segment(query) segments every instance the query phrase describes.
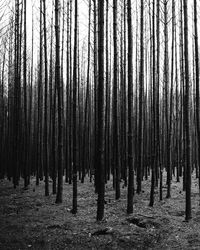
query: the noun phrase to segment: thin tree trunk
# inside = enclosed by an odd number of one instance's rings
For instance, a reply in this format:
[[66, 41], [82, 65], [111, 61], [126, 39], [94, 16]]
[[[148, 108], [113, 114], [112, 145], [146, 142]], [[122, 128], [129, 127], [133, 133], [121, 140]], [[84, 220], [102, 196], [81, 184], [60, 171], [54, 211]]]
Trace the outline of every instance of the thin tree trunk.
[[132, 60], [133, 56], [132, 27], [132, 21], [131, 4], [131, 0], [127, 0], [127, 11], [128, 19], [127, 17], [128, 25], [128, 172], [129, 170], [128, 177], [128, 188], [127, 213], [129, 214], [133, 212], [133, 197], [134, 179], [133, 158], [133, 124], [132, 120], [133, 116], [133, 105], [132, 107], [133, 99], [133, 71]]
[[138, 195], [141, 191], [142, 173], [142, 130], [143, 124], [142, 120], [143, 116], [143, 106], [144, 86], [144, 52], [143, 43], [144, 45], [143, 39], [144, 35], [143, 32], [144, 32], [143, 28], [144, 2], [145, 1], [141, 0], [141, 4], [140, 23], [140, 65], [139, 90], [139, 115], [138, 134], [138, 156], [137, 175], [137, 191]]
[[48, 102], [47, 98], [48, 94], [48, 74], [47, 55], [47, 44], [46, 25], [46, 0], [43, 0], [43, 16], [44, 34], [44, 53], [45, 71], [45, 87], [44, 106], [44, 160], [44, 164], [45, 182], [45, 196], [48, 196], [49, 194], [49, 163], [48, 144], [48, 124], [47, 126], [48, 118], [48, 106], [47, 108]]
[[118, 199], [120, 198], [120, 174], [119, 155], [119, 151], [118, 132], [118, 100], [117, 102], [118, 96], [118, 50], [117, 45], [118, 47], [117, 36], [117, 0], [113, 0], [113, 33], [114, 53], [114, 66], [113, 93], [113, 163], [114, 167], [113, 171], [115, 171], [116, 181], [115, 185], [116, 191], [115, 198]]
[[73, 204], [72, 213], [75, 214], [77, 213], [77, 153], [77, 135], [76, 137], [77, 129], [76, 113], [77, 95], [77, 27], [78, 9], [78, 5], [77, 0], [75, 0], [75, 16], [74, 23], [75, 21], [74, 32], [74, 52], [73, 71]]
[[[90, 163], [87, 160], [88, 156], [87, 151], [88, 148], [89, 150], [89, 142], [90, 142], [89, 138], [88, 127], [90, 127], [90, 124], [88, 123], [89, 117], [89, 101], [90, 95], [89, 97], [90, 81], [90, 42], [91, 16], [91, 0], [89, 0], [89, 14], [88, 33], [88, 56], [87, 75], [87, 82], [86, 91], [85, 104], [84, 117], [84, 121], [83, 140], [83, 153], [82, 160], [83, 158], [82, 167], [82, 177], [81, 182], [84, 183], [85, 174], [85, 170], [86, 166]], [[88, 143], [88, 144], [86, 143], [87, 141]]]
[[153, 56], [152, 54], [153, 60], [152, 72], [153, 88], [153, 96], [152, 94], [153, 102], [153, 108], [152, 106], [153, 114], [153, 120], [152, 124], [153, 128], [153, 146], [152, 150], [153, 154], [152, 159], [153, 157], [152, 164], [152, 170], [151, 183], [150, 202], [149, 206], [153, 206], [154, 202], [154, 196], [155, 180], [155, 176], [157, 163], [156, 154], [157, 156], [156, 137], [156, 115], [156, 77], [155, 79], [156, 74], [155, 49], [155, 0], [153, 0], [152, 23], [153, 28], [152, 26], [153, 34], [152, 32], [153, 48]]
[[28, 164], [28, 132], [27, 113], [27, 56], [26, 47], [27, 43], [26, 34], [26, 0], [24, 0], [24, 52], [23, 57], [24, 69], [23, 82], [24, 100], [24, 187], [26, 188], [28, 185]]
[[[94, 22], [94, 60], [94, 164], [97, 160], [98, 151], [97, 146], [97, 130], [98, 130], [97, 126], [98, 122], [97, 105], [97, 91], [98, 87], [97, 68], [97, 34], [96, 25], [97, 27], [96, 16], [97, 14], [96, 0], [92, 0], [94, 1], [94, 18], [93, 16]], [[95, 167], [94, 165], [95, 175], [95, 191], [97, 194], [98, 190], [99, 183], [99, 178], [98, 167]]]
[[198, 154], [199, 172], [199, 196], [200, 194], [200, 129], [199, 114], [200, 110], [199, 109], [199, 52], [198, 48], [199, 44], [198, 36], [197, 17], [197, 2], [198, 1], [194, 0], [194, 23], [195, 37], [194, 35], [195, 43], [195, 64], [196, 82], [196, 126], [197, 136]]
[[192, 218], [191, 211], [191, 176], [190, 147], [190, 134], [189, 113], [189, 67], [188, 46], [188, 7], [187, 0], [184, 0], [183, 3], [184, 3], [183, 7], [184, 11], [184, 47], [185, 67], [185, 98], [184, 113], [185, 115], [184, 124], [186, 135], [186, 205], [185, 216], [185, 220], [188, 221]]
[[62, 203], [63, 191], [63, 105], [62, 100], [63, 102], [62, 93], [62, 86], [60, 74], [60, 30], [59, 26], [60, 26], [59, 22], [60, 18], [59, 13], [59, 8], [60, 4], [59, 0], [55, 0], [55, 27], [56, 47], [56, 57], [55, 74], [55, 78], [57, 90], [58, 98], [58, 181], [57, 190], [56, 203]]
[[97, 191], [98, 189], [97, 211], [97, 221], [99, 221], [103, 219], [104, 215], [104, 206], [105, 184], [105, 179], [104, 158], [103, 150], [104, 148], [104, 137], [103, 133], [104, 129], [103, 123], [104, 119], [104, 1], [98, 0], [98, 21], [99, 27], [98, 32], [99, 30], [98, 37], [98, 100], [97, 104], [98, 110], [98, 114], [97, 135], [97, 159], [99, 180], [98, 181], [98, 186]]
[[171, 188], [171, 171], [170, 152], [170, 135], [169, 137], [170, 131], [169, 133], [170, 130], [169, 125], [170, 127], [169, 120], [169, 71], [168, 52], [168, 0], [165, 0], [164, 3], [164, 29], [165, 43], [164, 62], [164, 82], [165, 90], [164, 88], [165, 94], [165, 121], [166, 127], [165, 125], [166, 133], [165, 131], [166, 141], [166, 154], [165, 154], [167, 173], [167, 194], [166, 198], [170, 198], [171, 196], [171, 192], [170, 194]]
[[69, 15], [70, 8], [69, 1], [67, 3], [67, 42], [66, 47], [67, 45], [66, 58], [66, 133], [66, 144], [65, 153], [66, 157], [65, 166], [66, 173], [65, 174], [65, 182], [68, 182], [69, 180], [69, 167], [70, 163], [69, 160], [70, 144], [69, 140], [70, 126], [69, 124], [70, 120], [69, 114], [70, 114], [69, 110], [70, 106], [70, 80], [69, 57], [70, 53], [69, 52], [69, 40], [70, 42], [69, 35], [69, 30], [70, 26]]
[[162, 188], [163, 184], [162, 169], [162, 165], [160, 159], [160, 115], [159, 117], [160, 111], [160, 92], [160, 86], [159, 88], [160, 82], [160, 41], [159, 43], [160, 39], [160, 2], [161, 1], [157, 0], [157, 39], [157, 67], [156, 71], [157, 77], [157, 83], [156, 106], [156, 116], [157, 114], [156, 122], [157, 130], [156, 128], [157, 136], [157, 146], [156, 144], [157, 150], [157, 155], [158, 159], [157, 163], [160, 170], [160, 183], [159, 188], [160, 188], [159, 192], [160, 200], [162, 200]]
[[14, 114], [13, 120], [14, 118], [13, 125], [13, 133], [14, 137], [13, 150], [13, 163], [12, 161], [13, 169], [13, 181], [14, 187], [15, 189], [18, 184], [19, 160], [18, 149], [20, 145], [19, 144], [19, 115], [20, 113], [19, 108], [20, 110], [19, 97], [20, 99], [19, 92], [20, 85], [19, 78], [19, 63], [20, 51], [19, 46], [20, 48], [19, 39], [19, 0], [16, 0], [15, 3], [15, 54], [14, 58], [15, 62], [14, 61], [15, 68], [14, 73], [15, 77], [14, 92]]

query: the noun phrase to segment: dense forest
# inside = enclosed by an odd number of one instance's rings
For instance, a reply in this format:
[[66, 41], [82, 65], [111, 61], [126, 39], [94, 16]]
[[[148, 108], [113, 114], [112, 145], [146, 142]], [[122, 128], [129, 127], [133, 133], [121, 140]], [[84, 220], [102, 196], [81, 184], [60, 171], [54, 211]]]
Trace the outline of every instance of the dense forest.
[[114, 198], [120, 201], [122, 189], [126, 191], [126, 214], [132, 214], [134, 209], [134, 196], [142, 194], [146, 181], [150, 179], [149, 192], [149, 206], [153, 207], [155, 203], [173, 197], [172, 181], [183, 183], [180, 191], [185, 191], [185, 221], [192, 219], [191, 190], [192, 182], [198, 180], [198, 189], [200, 194], [200, 142], [199, 63], [199, 38], [200, 8], [199, 1], [176, 0], [148, 0], [144, 1], [118, 0], [70, 0], [36, 1], [17, 0], [13, 1], [0, 1], [1, 16], [0, 21], [0, 179], [11, 181], [15, 189], [23, 183], [24, 190], [28, 190], [31, 183], [35, 183], [36, 187], [44, 183], [44, 196], [54, 195], [57, 205], [63, 202], [63, 186], [67, 184], [72, 188], [71, 203], [71, 214], [78, 214], [79, 185], [93, 185], [97, 200], [96, 221], [104, 220], [106, 200], [106, 183], [112, 183]]

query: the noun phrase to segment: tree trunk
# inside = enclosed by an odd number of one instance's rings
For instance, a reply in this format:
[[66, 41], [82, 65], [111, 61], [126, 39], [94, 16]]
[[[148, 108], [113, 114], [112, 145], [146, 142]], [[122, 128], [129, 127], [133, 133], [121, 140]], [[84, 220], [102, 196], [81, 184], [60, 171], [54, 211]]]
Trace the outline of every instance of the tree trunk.
[[49, 194], [49, 163], [48, 144], [48, 110], [47, 108], [48, 102], [47, 98], [48, 94], [48, 74], [47, 55], [47, 48], [46, 21], [46, 0], [43, 0], [43, 16], [44, 34], [44, 53], [45, 71], [45, 88], [44, 93], [45, 91], [44, 102], [44, 154], [43, 158], [44, 156], [43, 162], [44, 160], [44, 165], [45, 183], [45, 196], [48, 196]]
[[104, 70], [104, 1], [98, 0], [98, 21], [99, 27], [98, 32], [99, 30], [98, 37], [98, 99], [97, 106], [98, 114], [97, 135], [97, 165], [99, 178], [97, 191], [98, 189], [97, 211], [97, 221], [99, 221], [103, 219], [104, 215], [104, 206], [105, 184], [105, 177], [104, 160], [104, 156], [103, 152], [104, 148], [104, 137], [103, 133], [104, 129], [103, 123], [104, 125]]
[[128, 172], [129, 170], [128, 177], [128, 188], [127, 213], [129, 214], [133, 212], [133, 196], [134, 180], [133, 159], [133, 124], [132, 120], [133, 116], [133, 105], [132, 107], [133, 99], [133, 69], [132, 62], [133, 54], [132, 29], [132, 25], [131, 0], [127, 0], [127, 11], [128, 19], [127, 17], [128, 25]]
[[115, 172], [116, 180], [115, 186], [116, 190], [115, 198], [118, 199], [120, 198], [120, 170], [119, 159], [119, 155], [118, 128], [118, 100], [117, 102], [118, 96], [118, 50], [117, 45], [118, 47], [117, 36], [117, 0], [113, 0], [113, 33], [114, 53], [114, 62], [113, 89], [113, 163], [114, 167], [113, 171]]
[[199, 172], [199, 195], [200, 193], [200, 131], [199, 114], [200, 110], [199, 109], [199, 52], [198, 48], [199, 44], [198, 37], [197, 17], [197, 2], [198, 1], [194, 0], [194, 21], [195, 37], [194, 35], [195, 43], [195, 64], [196, 82], [196, 126], [197, 136], [198, 154]]
[[77, 100], [76, 102], [77, 96], [77, 27], [78, 9], [78, 5], [77, 0], [75, 0], [75, 16], [74, 23], [75, 21], [74, 32], [74, 48], [73, 75], [73, 204], [72, 213], [75, 214], [77, 213], [77, 153], [77, 137], [76, 135], [77, 131], [76, 113], [76, 108]]
[[144, 45], [143, 39], [144, 35], [143, 33], [144, 31], [143, 28], [144, 2], [145, 1], [141, 0], [141, 4], [140, 23], [140, 65], [139, 90], [139, 115], [138, 134], [138, 156], [137, 175], [137, 191], [138, 195], [141, 191], [142, 173], [142, 137], [143, 119], [143, 106], [144, 86], [144, 52], [143, 43]]
[[183, 0], [184, 6], [183, 5], [184, 12], [184, 47], [185, 67], [185, 92], [184, 113], [185, 117], [184, 122], [184, 124], [186, 136], [186, 205], [185, 216], [185, 220], [188, 221], [192, 218], [191, 211], [191, 176], [190, 147], [190, 134], [189, 113], [189, 68], [188, 47], [188, 7], [187, 0]]
[[24, 0], [24, 48], [23, 61], [24, 65], [23, 80], [24, 101], [24, 187], [26, 188], [28, 185], [28, 132], [27, 107], [27, 63], [26, 46], [27, 42], [26, 35], [26, 0]]
[[60, 30], [59, 26], [60, 26], [59, 20], [60, 20], [59, 12], [59, 8], [60, 4], [59, 0], [55, 0], [55, 27], [56, 47], [56, 57], [55, 74], [55, 78], [57, 90], [58, 102], [58, 181], [57, 190], [56, 203], [62, 203], [63, 189], [63, 105], [62, 100], [63, 102], [62, 93], [62, 85], [60, 77]]
[[152, 96], [153, 100], [152, 105], [153, 105], [152, 109], [153, 113], [152, 127], [153, 127], [152, 131], [153, 137], [153, 145], [152, 150], [153, 154], [152, 158], [152, 166], [151, 164], [152, 170], [151, 183], [150, 202], [149, 206], [153, 206], [154, 202], [154, 194], [155, 182], [155, 178], [157, 163], [157, 155], [156, 138], [157, 134], [156, 133], [156, 94], [156, 78], [155, 52], [155, 0], [153, 0], [153, 4], [152, 9], [153, 9], [152, 14], [152, 26], [153, 33], [152, 31], [153, 49], [153, 53], [152, 55], [153, 59], [152, 72], [153, 90], [153, 94]]

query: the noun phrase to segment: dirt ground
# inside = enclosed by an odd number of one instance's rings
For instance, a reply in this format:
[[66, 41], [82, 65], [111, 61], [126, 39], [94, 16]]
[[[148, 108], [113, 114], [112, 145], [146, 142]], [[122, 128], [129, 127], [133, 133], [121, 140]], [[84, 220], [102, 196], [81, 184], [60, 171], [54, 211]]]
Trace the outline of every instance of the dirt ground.
[[[155, 204], [153, 208], [148, 206], [149, 200], [150, 181], [144, 181], [142, 195], [134, 195], [134, 210], [133, 214], [128, 216], [126, 213], [126, 203], [127, 189], [122, 187], [120, 200], [116, 201], [114, 193], [112, 189], [112, 183], [106, 184], [106, 191], [105, 218], [103, 222], [96, 222], [96, 201], [97, 197], [94, 193], [94, 189], [93, 184], [86, 180], [84, 184], [78, 183], [78, 211], [77, 215], [71, 214], [72, 198], [72, 186], [68, 184], [64, 184], [63, 204], [55, 204], [55, 195], [50, 194], [49, 198], [44, 196], [44, 184], [43, 180], [37, 188], [35, 185], [35, 178], [31, 178], [31, 184], [28, 190], [24, 190], [22, 181], [17, 189], [13, 189], [12, 183], [5, 180], [0, 180], [0, 249], [64, 249], [158, 249], [156, 250], [165, 249], [200, 249], [200, 212], [198, 188], [198, 184], [193, 175], [192, 194], [192, 219], [189, 223], [184, 221], [185, 199], [185, 194], [182, 190], [182, 182], [178, 183], [172, 181], [172, 198], [159, 201], [157, 189], [155, 192]], [[163, 191], [163, 197], [167, 196], [165, 185]]]

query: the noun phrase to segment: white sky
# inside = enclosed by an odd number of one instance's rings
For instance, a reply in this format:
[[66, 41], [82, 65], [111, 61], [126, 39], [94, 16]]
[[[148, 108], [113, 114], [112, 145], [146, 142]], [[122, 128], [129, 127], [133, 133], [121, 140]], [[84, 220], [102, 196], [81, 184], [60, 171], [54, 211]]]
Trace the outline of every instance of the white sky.
[[[27, 42], [29, 51], [31, 51], [32, 29], [32, 7], [33, 5], [34, 21], [34, 62], [37, 63], [37, 54], [39, 47], [39, 15], [40, 13], [39, 8], [40, 0], [27, 0]], [[87, 43], [88, 27], [87, 29], [88, 23], [88, 0], [78, 0], [78, 10], [79, 14], [78, 21], [79, 19], [80, 42], [80, 48], [82, 48], [83, 42]], [[0, 34], [4, 33], [5, 27], [2, 31], [1, 29], [8, 23], [10, 15], [14, 9], [15, 0], [0, 0], [0, 16]], [[188, 0], [189, 10], [189, 40], [190, 48], [192, 48], [192, 40], [193, 36], [192, 13], [193, 0]], [[136, 33], [136, 2], [139, 10], [140, 2], [139, 0], [132, 1], [133, 5], [133, 41], [135, 45]], [[47, 20], [48, 34], [50, 37], [50, 24], [52, 12], [52, 3], [55, 0], [46, 0], [47, 6]], [[147, 22], [149, 18], [148, 16], [149, 6], [148, 7], [149, 0], [146, 0], [145, 3], [146, 8], [145, 15]], [[170, 43], [171, 35], [171, 23], [169, 23], [169, 54], [171, 45]], [[163, 26], [161, 22], [161, 37], [160, 41], [162, 47], [163, 44]], [[171, 1], [169, 1], [169, 20], [171, 15]], [[146, 39], [149, 39], [149, 31], [147, 26], [147, 30], [145, 33]], [[112, 23], [112, 8], [110, 8], [109, 16]], [[198, 8], [198, 13], [200, 13], [200, 1], [198, 0], [199, 7]], [[178, 2], [180, 1], [175, 1], [178, 9]], [[110, 0], [110, 7], [112, 4], [112, 0]], [[179, 32], [178, 25], [177, 26], [177, 32]], [[140, 14], [138, 11], [138, 20]], [[74, 7], [74, 0], [72, 0], [73, 5]], [[60, 0], [62, 5], [63, 0]], [[162, 7], [163, 7], [162, 2], [160, 2]], [[200, 21], [200, 14], [199, 16], [199, 23]], [[48, 39], [48, 46], [50, 45]], [[177, 14], [177, 20], [179, 17]], [[135, 64], [135, 57], [134, 59], [133, 59]], [[137, 29], [139, 28], [137, 24]], [[192, 54], [190, 52], [190, 57]], [[67, 3], [67, 0], [64, 1]], [[134, 52], [135, 54], [135, 47]], [[200, 37], [200, 31], [199, 34]]]
[[[33, 10], [34, 26], [34, 46], [39, 46], [39, 20], [40, 10], [39, 12], [40, 1], [38, 0], [27, 0], [27, 38], [29, 49], [31, 49], [32, 29], [32, 12]], [[78, 3], [79, 22], [80, 32], [80, 43], [81, 45], [83, 40], [87, 39], [87, 37], [88, 9], [87, 0], [79, 0]], [[47, 17], [47, 28], [49, 31], [49, 37], [50, 35], [50, 25], [52, 13], [52, 1], [46, 1]], [[65, 10], [66, 12], [67, 5], [67, 1], [65, 0]], [[62, 22], [61, 20], [61, 24], [60, 31], [62, 31]], [[74, 6], [74, 1], [72, 0], [73, 8]], [[62, 6], [63, 0], [60, 1], [60, 2]], [[65, 23], [65, 30], [66, 28], [66, 21]], [[74, 20], [74, 18], [72, 15], [72, 19]], [[53, 9], [54, 11], [54, 7], [53, 5]], [[62, 20], [62, 16], [61, 19]]]

